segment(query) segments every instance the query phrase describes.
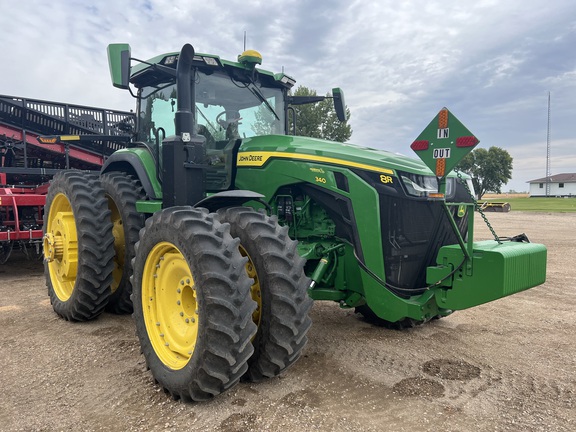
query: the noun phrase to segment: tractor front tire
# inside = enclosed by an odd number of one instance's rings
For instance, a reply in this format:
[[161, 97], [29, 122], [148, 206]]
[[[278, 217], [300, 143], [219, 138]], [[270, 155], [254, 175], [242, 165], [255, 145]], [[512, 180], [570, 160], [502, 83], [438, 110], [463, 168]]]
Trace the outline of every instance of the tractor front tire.
[[139, 183], [126, 173], [118, 172], [110, 172], [101, 176], [100, 181], [105, 193], [111, 213], [111, 220], [113, 227], [115, 257], [114, 262], [113, 278], [111, 288], [111, 295], [106, 310], [111, 313], [120, 314], [133, 313], [131, 297], [132, 287], [130, 279], [132, 272], [132, 261], [134, 257], [134, 247], [139, 238], [139, 231], [144, 225], [144, 216], [136, 210], [136, 201], [144, 198], [144, 194]]
[[230, 237], [228, 225], [222, 224], [206, 210], [189, 207], [172, 207], [157, 212], [147, 220], [140, 236], [133, 265], [133, 300], [136, 329], [147, 365], [156, 381], [175, 399], [201, 401], [210, 399], [235, 385], [247, 369], [247, 362], [254, 351], [250, 341], [257, 330], [251, 318], [256, 305], [250, 296], [251, 282], [244, 269], [246, 262], [238, 250], [239, 241]]
[[44, 267], [48, 291], [54, 311], [66, 320], [75, 321], [87, 321], [100, 315], [104, 310], [109, 299], [113, 265], [113, 242], [112, 227], [107, 202], [97, 176], [79, 171], [65, 171], [55, 175], [49, 187], [44, 210]]
[[247, 273], [254, 281], [251, 291], [252, 298], [257, 302], [258, 307], [253, 316], [253, 320], [259, 327], [253, 342], [254, 353], [248, 362], [248, 370], [243, 380], [256, 382], [279, 375], [299, 358], [303, 349], [307, 342], [307, 333], [311, 325], [309, 313], [313, 301], [307, 294], [309, 280], [304, 273], [304, 260], [297, 254], [297, 243], [288, 237], [288, 228], [279, 226], [276, 218], [248, 207], [234, 207], [219, 211], [220, 221], [229, 223], [231, 235], [240, 239], [239, 247], [242, 254], [248, 258], [246, 269]]
[[404, 318], [395, 322], [388, 321], [377, 316], [371, 308], [367, 305], [363, 305], [355, 308], [355, 312], [361, 314], [366, 321], [377, 326], [393, 330], [404, 330], [417, 327], [433, 320], [439, 319], [445, 317], [442, 315], [438, 315], [428, 320], [418, 320], [410, 318]]

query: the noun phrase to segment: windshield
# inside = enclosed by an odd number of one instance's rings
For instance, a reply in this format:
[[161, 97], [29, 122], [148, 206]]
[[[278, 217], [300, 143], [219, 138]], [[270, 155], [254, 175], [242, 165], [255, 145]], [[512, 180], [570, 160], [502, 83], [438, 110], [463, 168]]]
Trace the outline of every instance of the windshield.
[[[197, 71], [195, 75], [196, 93], [196, 110], [197, 132], [206, 137], [206, 144], [208, 148], [236, 139], [264, 135], [285, 133], [284, 108], [284, 101], [282, 90], [234, 80], [221, 70], [210, 75]], [[159, 86], [142, 88], [140, 96], [138, 139], [152, 144], [156, 143], [156, 133], [160, 142], [164, 137], [175, 134], [174, 117], [177, 108], [175, 83], [170, 83]]]

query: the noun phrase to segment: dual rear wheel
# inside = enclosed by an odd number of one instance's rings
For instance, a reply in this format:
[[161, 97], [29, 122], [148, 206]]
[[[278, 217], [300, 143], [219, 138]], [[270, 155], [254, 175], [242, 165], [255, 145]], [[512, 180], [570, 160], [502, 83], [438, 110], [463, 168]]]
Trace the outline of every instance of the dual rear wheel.
[[111, 173], [100, 176], [80, 171], [67, 171], [57, 174], [53, 179], [47, 196], [44, 214], [44, 255], [46, 279], [49, 293], [55, 311], [66, 320], [81, 321], [94, 319], [105, 310], [115, 313], [132, 313], [130, 276], [132, 272], [131, 262], [134, 256], [134, 246], [144, 222], [143, 216], [136, 211], [136, 201], [144, 196], [135, 180], [123, 173]]
[[239, 241], [231, 237], [228, 228], [205, 210], [188, 207], [174, 207], [157, 212], [147, 220], [136, 248], [133, 273], [133, 299], [136, 329], [147, 365], [157, 382], [176, 399], [199, 401], [209, 399], [236, 384], [248, 369], [247, 362], [254, 350], [250, 342], [257, 330], [252, 315], [256, 307], [250, 296], [251, 281], [245, 270], [246, 260], [239, 252]]
[[135, 288], [133, 298], [137, 332], [147, 364], [156, 380], [175, 398], [198, 400], [208, 399], [232, 386], [241, 379], [255, 382], [278, 375], [298, 359], [307, 341], [306, 334], [311, 324], [308, 314], [312, 301], [307, 294], [308, 279], [304, 276], [302, 259], [297, 255], [296, 243], [288, 237], [286, 228], [281, 228], [275, 219], [247, 207], [231, 208], [219, 212], [218, 216], [190, 207], [175, 207], [158, 212], [148, 219], [136, 248], [133, 282]]

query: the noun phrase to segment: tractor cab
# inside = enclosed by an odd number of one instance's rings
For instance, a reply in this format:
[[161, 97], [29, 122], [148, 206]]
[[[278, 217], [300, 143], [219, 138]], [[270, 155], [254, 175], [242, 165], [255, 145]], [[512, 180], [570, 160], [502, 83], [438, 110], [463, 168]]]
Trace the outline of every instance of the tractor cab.
[[[285, 135], [289, 132], [288, 113], [292, 105], [319, 102], [325, 96], [307, 97], [290, 96], [289, 92], [295, 83], [294, 79], [283, 73], [273, 73], [256, 67], [263, 62], [261, 55], [253, 50], [248, 50], [238, 56], [238, 62], [227, 61], [213, 55], [194, 53], [190, 63], [189, 77], [178, 77], [178, 61], [183, 53], [168, 53], [137, 64], [130, 68], [130, 50], [128, 44], [111, 44], [108, 50], [112, 78], [115, 86], [130, 89], [129, 83], [136, 87], [137, 111], [136, 139], [150, 148], [154, 154], [160, 174], [163, 170], [161, 152], [162, 142], [168, 137], [180, 134], [175, 119], [179, 103], [189, 105], [192, 116], [191, 134], [203, 148], [201, 162], [204, 166], [206, 192], [215, 192], [232, 188], [238, 150], [243, 140], [254, 136]], [[345, 120], [344, 100], [340, 89], [333, 89], [335, 106], [340, 119]], [[190, 79], [189, 94], [190, 101], [178, 100], [178, 81]]]
[[[245, 55], [239, 57], [243, 62], [235, 63], [224, 61], [218, 57], [194, 54], [191, 71], [194, 92], [191, 96], [191, 106], [194, 120], [193, 133], [204, 148], [205, 182], [207, 191], [215, 192], [229, 189], [233, 182], [234, 165], [241, 140], [255, 136], [286, 133], [286, 111], [285, 102], [287, 93], [294, 81], [283, 74], [274, 75], [265, 71], [257, 71], [254, 66], [262, 60], [256, 52], [248, 52], [253, 54], [247, 61]], [[137, 141], [147, 144], [154, 152], [162, 173], [162, 160], [159, 156], [163, 140], [176, 134], [175, 114], [178, 102], [177, 75], [173, 74], [177, 65], [179, 53], [171, 53], [141, 63], [133, 68], [130, 81], [137, 89]]]

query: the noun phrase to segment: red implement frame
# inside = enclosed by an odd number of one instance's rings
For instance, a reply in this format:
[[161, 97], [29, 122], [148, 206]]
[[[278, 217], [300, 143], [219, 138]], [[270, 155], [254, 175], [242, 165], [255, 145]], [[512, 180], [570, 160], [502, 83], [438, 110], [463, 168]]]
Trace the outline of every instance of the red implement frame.
[[[45, 204], [48, 184], [33, 188], [9, 187], [0, 187], [0, 242], [11, 241], [28, 241], [41, 240], [43, 236], [42, 227], [42, 216], [43, 208]], [[35, 214], [35, 223], [38, 227], [34, 229], [25, 229], [20, 219], [21, 211], [25, 207], [33, 207]], [[5, 184], [5, 174], [0, 173], [0, 184]]]

